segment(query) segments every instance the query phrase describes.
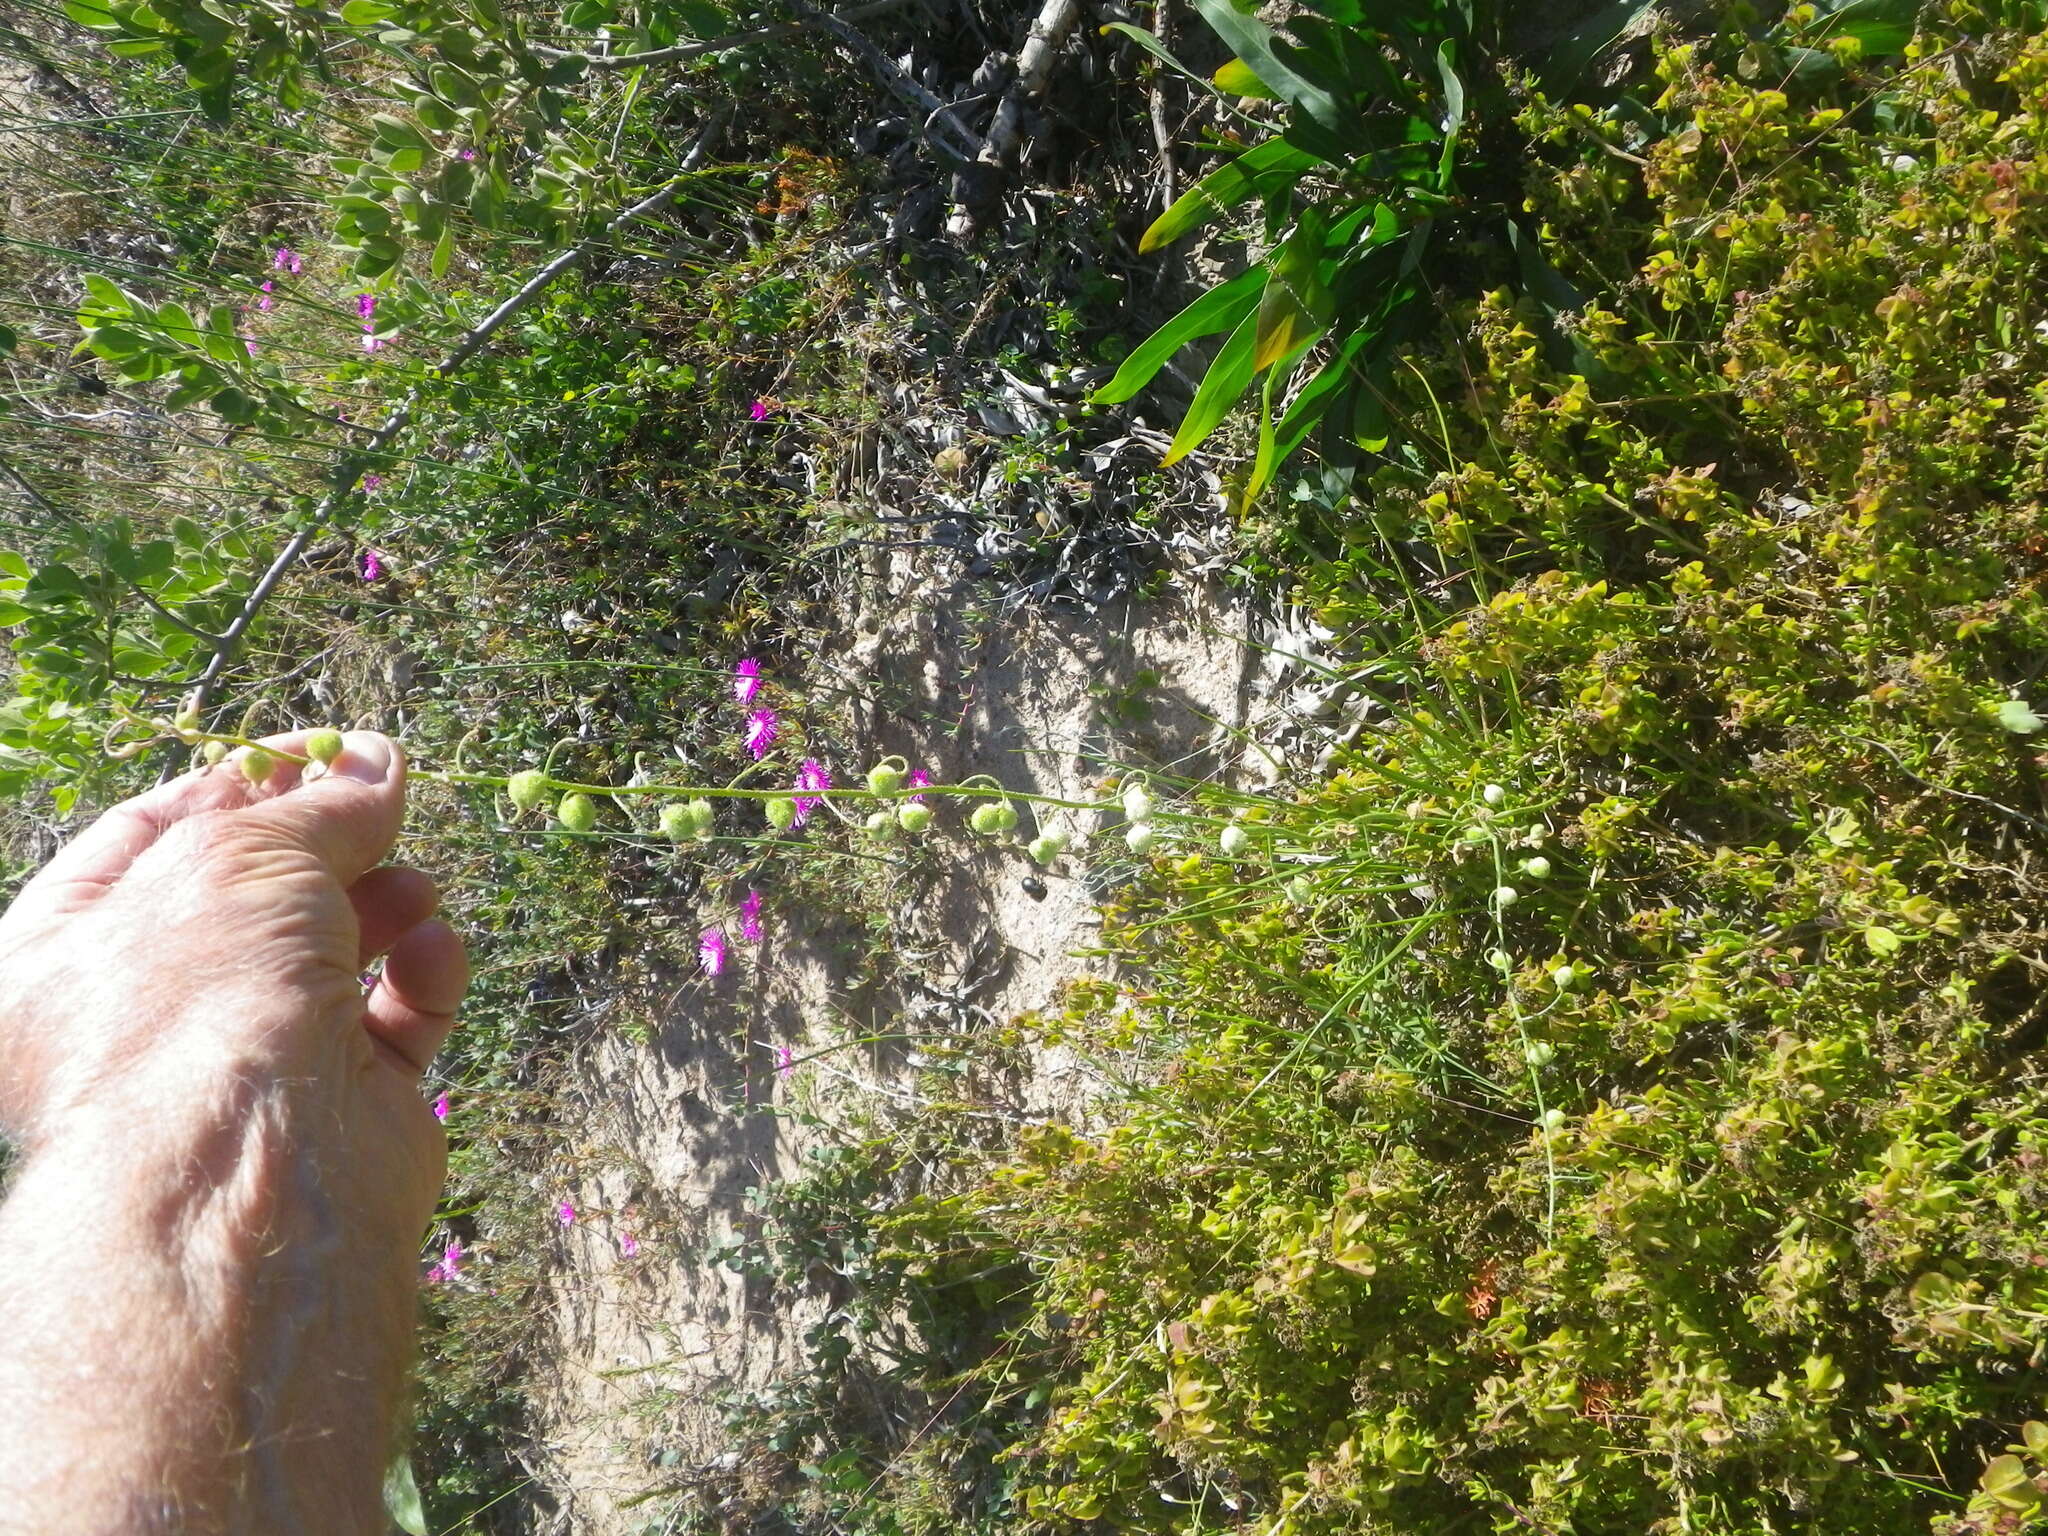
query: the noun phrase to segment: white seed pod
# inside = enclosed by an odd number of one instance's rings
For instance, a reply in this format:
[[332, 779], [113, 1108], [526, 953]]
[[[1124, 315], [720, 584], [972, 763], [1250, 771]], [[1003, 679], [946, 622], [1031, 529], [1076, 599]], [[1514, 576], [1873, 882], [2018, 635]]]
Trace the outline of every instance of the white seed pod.
[[1562, 1128], [1568, 1118], [1561, 1109], [1553, 1108], [1544, 1112], [1541, 1123], [1546, 1133], [1553, 1133]]
[[696, 820], [689, 806], [684, 804], [672, 803], [662, 809], [659, 819], [660, 830], [665, 837], [676, 843], [695, 837], [697, 830]]
[[1030, 857], [1041, 866], [1049, 866], [1057, 860], [1065, 850], [1068, 838], [1058, 833], [1046, 832], [1031, 841], [1027, 848]]
[[546, 798], [548, 789], [546, 777], [539, 769], [528, 769], [512, 774], [507, 783], [507, 796], [520, 811], [530, 811], [539, 806]]
[[1225, 857], [1235, 858], [1242, 856], [1250, 845], [1250, 835], [1243, 826], [1234, 823], [1225, 827], [1219, 837], [1219, 849]]
[[1503, 909], [1511, 905], [1519, 899], [1520, 894], [1513, 886], [1503, 885], [1496, 888], [1493, 894], [1493, 901], [1496, 907]]
[[1547, 1042], [1531, 1042], [1522, 1053], [1526, 1064], [1533, 1068], [1541, 1068], [1550, 1064], [1555, 1055], [1554, 1049]]
[[887, 842], [894, 839], [899, 829], [897, 819], [894, 814], [885, 810], [878, 810], [866, 816], [864, 825], [868, 834], [878, 842]]
[[690, 816], [693, 835], [700, 840], [707, 840], [712, 836], [715, 825], [716, 815], [714, 807], [708, 799], [698, 797], [692, 799], [685, 808]]
[[1496, 783], [1489, 783], [1482, 789], [1482, 798], [1489, 807], [1498, 807], [1503, 803], [1506, 793], [1503, 787]]
[[915, 804], [904, 804], [896, 813], [896, 819], [904, 831], [913, 834], [920, 834], [928, 830], [933, 818], [933, 813], [927, 806]]
[[331, 727], [315, 729], [308, 734], [305, 745], [306, 753], [311, 760], [322, 765], [330, 765], [341, 755], [345, 745], [341, 732]]
[[1568, 962], [1555, 967], [1550, 973], [1550, 979], [1554, 987], [1561, 992], [1569, 990], [1577, 983], [1579, 976], [1577, 968]]
[[1130, 826], [1125, 833], [1125, 840], [1130, 852], [1134, 855], [1142, 857], [1150, 853], [1156, 843], [1156, 833], [1150, 822], [1139, 822]]
[[1154, 807], [1152, 799], [1142, 783], [1132, 783], [1123, 790], [1122, 803], [1126, 820], [1135, 823], [1146, 821], [1152, 814]]
[[1537, 855], [1524, 860], [1521, 866], [1522, 871], [1532, 879], [1541, 880], [1547, 879], [1552, 872], [1552, 865], [1548, 858], [1541, 855]]

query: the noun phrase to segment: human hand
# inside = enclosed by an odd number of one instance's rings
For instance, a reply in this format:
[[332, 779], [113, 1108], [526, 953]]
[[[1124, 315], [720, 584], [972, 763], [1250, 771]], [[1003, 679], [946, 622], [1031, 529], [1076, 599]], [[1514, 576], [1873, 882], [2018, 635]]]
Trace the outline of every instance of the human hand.
[[[440, 1190], [446, 1146], [417, 1081], [449, 1028], [467, 978], [461, 941], [433, 917], [435, 889], [417, 870], [377, 867], [398, 833], [404, 800], [404, 762], [385, 737], [352, 732], [330, 771], [314, 776], [285, 760], [257, 787], [230, 764], [184, 777], [112, 810], [58, 854], [0, 919], [0, 1126], [21, 1146], [22, 1172], [0, 1215], [0, 1314], [30, 1302], [36, 1244], [54, 1241], [23, 1212], [41, 1200], [64, 1227], [99, 1212], [85, 1268], [104, 1268], [108, 1243], [142, 1245], [126, 1268], [131, 1292], [162, 1268], [163, 1295], [113, 1307], [99, 1319], [114, 1378], [129, 1380], [137, 1351], [168, 1329], [191, 1344], [167, 1374], [223, 1401], [158, 1408], [208, 1425], [209, 1446], [159, 1447], [157, 1460], [212, 1459], [199, 1482], [178, 1495], [184, 1516], [211, 1509], [225, 1529], [254, 1483], [269, 1484], [274, 1529], [289, 1528], [325, 1503], [308, 1528], [354, 1528], [339, 1512], [374, 1497], [412, 1322], [416, 1246]], [[37, 1382], [0, 1364], [0, 1421], [29, 1423]], [[26, 1471], [73, 1483], [101, 1446], [70, 1444]], [[96, 1438], [126, 1432], [74, 1409], [74, 1432]], [[357, 977], [381, 953], [384, 974], [366, 999]], [[75, 1295], [77, 1259], [49, 1254]], [[270, 743], [301, 754], [302, 735]]]

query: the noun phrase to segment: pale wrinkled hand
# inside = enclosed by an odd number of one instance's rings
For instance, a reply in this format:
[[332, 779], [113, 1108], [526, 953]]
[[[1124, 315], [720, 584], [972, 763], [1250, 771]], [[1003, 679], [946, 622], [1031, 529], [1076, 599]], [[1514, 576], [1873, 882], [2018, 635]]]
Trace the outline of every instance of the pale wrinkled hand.
[[[193, 773], [113, 809], [58, 853], [0, 920], [0, 1129], [32, 1148], [79, 1122], [195, 1111], [225, 1118], [264, 1092], [284, 1105], [325, 1168], [346, 1168], [401, 1221], [424, 1222], [439, 1184], [445, 1145], [416, 1084], [447, 1032], [467, 980], [461, 941], [433, 916], [437, 893], [419, 871], [378, 865], [398, 835], [404, 802], [404, 762], [395, 745], [380, 735], [352, 732], [329, 772], [303, 776], [298, 764], [280, 760], [267, 783], [255, 787], [231, 764]], [[366, 998], [357, 978], [378, 955], [387, 956], [380, 983]], [[272, 739], [283, 751], [303, 752], [302, 734]]]

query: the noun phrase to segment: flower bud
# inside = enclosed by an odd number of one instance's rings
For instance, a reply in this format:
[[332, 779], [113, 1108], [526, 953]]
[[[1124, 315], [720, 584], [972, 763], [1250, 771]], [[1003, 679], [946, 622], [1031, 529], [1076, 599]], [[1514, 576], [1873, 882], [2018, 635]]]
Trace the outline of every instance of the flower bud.
[[882, 763], [871, 767], [867, 774], [867, 783], [871, 792], [878, 795], [891, 794], [901, 788], [904, 782], [904, 772], [892, 763]]
[[691, 818], [692, 832], [699, 840], [709, 839], [714, 829], [716, 813], [711, 802], [707, 799], [700, 797], [690, 800], [685, 808]]
[[1524, 860], [1521, 865], [1522, 871], [1532, 879], [1540, 880], [1547, 879], [1552, 872], [1552, 865], [1548, 858], [1541, 855], [1537, 855]]
[[1519, 899], [1519, 892], [1512, 886], [1503, 885], [1497, 888], [1493, 894], [1494, 905], [1499, 908], [1506, 908]]
[[593, 830], [597, 821], [597, 812], [594, 802], [586, 795], [579, 793], [570, 793], [561, 799], [556, 812], [557, 818], [564, 827], [575, 833], [587, 833]]
[[1068, 838], [1058, 833], [1046, 832], [1031, 841], [1026, 849], [1030, 857], [1041, 866], [1049, 866], [1058, 859], [1065, 850]]
[[332, 728], [321, 728], [308, 733], [305, 745], [306, 754], [312, 760], [323, 765], [330, 765], [339, 757], [344, 748], [344, 742], [341, 732]]
[[1125, 833], [1125, 841], [1132, 854], [1141, 857], [1147, 855], [1156, 844], [1156, 833], [1150, 823], [1141, 821], [1130, 826]]
[[1124, 789], [1122, 799], [1126, 819], [1134, 823], [1146, 821], [1151, 815], [1154, 808], [1152, 799], [1143, 784], [1133, 783]]
[[772, 828], [777, 831], [786, 831], [793, 825], [795, 818], [795, 806], [792, 796], [781, 795], [767, 799], [764, 803], [764, 813]]
[[1575, 967], [1567, 962], [1554, 967], [1550, 974], [1551, 983], [1560, 991], [1570, 990], [1577, 982], [1579, 973]]
[[970, 825], [975, 832], [987, 836], [994, 836], [1002, 830], [1002, 814], [1004, 807], [994, 803], [986, 803], [977, 807], [970, 816]]
[[877, 810], [867, 816], [864, 823], [866, 830], [871, 837], [880, 842], [892, 841], [898, 832], [898, 824], [894, 815], [885, 810]]
[[1297, 906], [1308, 906], [1315, 895], [1313, 883], [1307, 875], [1297, 875], [1285, 886], [1285, 895], [1290, 902]]
[[934, 816], [929, 807], [915, 804], [904, 804], [896, 813], [897, 822], [904, 831], [913, 834], [921, 834], [928, 830]]
[[690, 806], [672, 802], [661, 810], [659, 821], [661, 833], [672, 841], [679, 842], [695, 837], [697, 830], [697, 822]]
[[1504, 949], [1494, 948], [1489, 951], [1485, 957], [1487, 962], [1492, 968], [1505, 973], [1514, 969], [1513, 957]]
[[1502, 804], [1505, 798], [1505, 793], [1504, 787], [1496, 783], [1489, 783], [1482, 789], [1482, 798], [1488, 806], [1496, 807]]
[[530, 769], [511, 774], [507, 784], [508, 797], [517, 809], [527, 812], [536, 808], [546, 799], [547, 788], [546, 777], [540, 770]]
[[1219, 837], [1219, 849], [1226, 857], [1235, 858], [1243, 855], [1250, 843], [1250, 835], [1242, 825], [1232, 824], [1225, 827]]
[[236, 761], [244, 777], [253, 785], [262, 785], [270, 776], [278, 761], [271, 753], [261, 747], [250, 747], [240, 754]]
[[1523, 1055], [1525, 1063], [1533, 1068], [1541, 1068], [1547, 1065], [1554, 1059], [1555, 1053], [1553, 1048], [1545, 1042], [1533, 1042], [1525, 1048]]
[[1566, 1116], [1561, 1109], [1553, 1108], [1548, 1110], [1543, 1114], [1541, 1123], [1546, 1133], [1553, 1133], [1562, 1128], [1566, 1121]]

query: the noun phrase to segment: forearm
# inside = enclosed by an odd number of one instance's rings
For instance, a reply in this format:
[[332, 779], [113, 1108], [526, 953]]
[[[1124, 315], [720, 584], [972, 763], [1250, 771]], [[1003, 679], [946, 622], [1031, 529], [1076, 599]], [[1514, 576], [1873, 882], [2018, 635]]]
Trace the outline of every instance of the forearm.
[[8, 1340], [0, 1359], [0, 1505], [18, 1508], [21, 1530], [212, 1533], [381, 1530], [377, 1494], [412, 1321], [409, 1255], [340, 1252], [350, 1213], [334, 1209], [331, 1180], [301, 1149], [284, 1089], [242, 1079], [203, 1099], [106, 1111], [46, 1139], [29, 1152], [0, 1208], [0, 1310]]

